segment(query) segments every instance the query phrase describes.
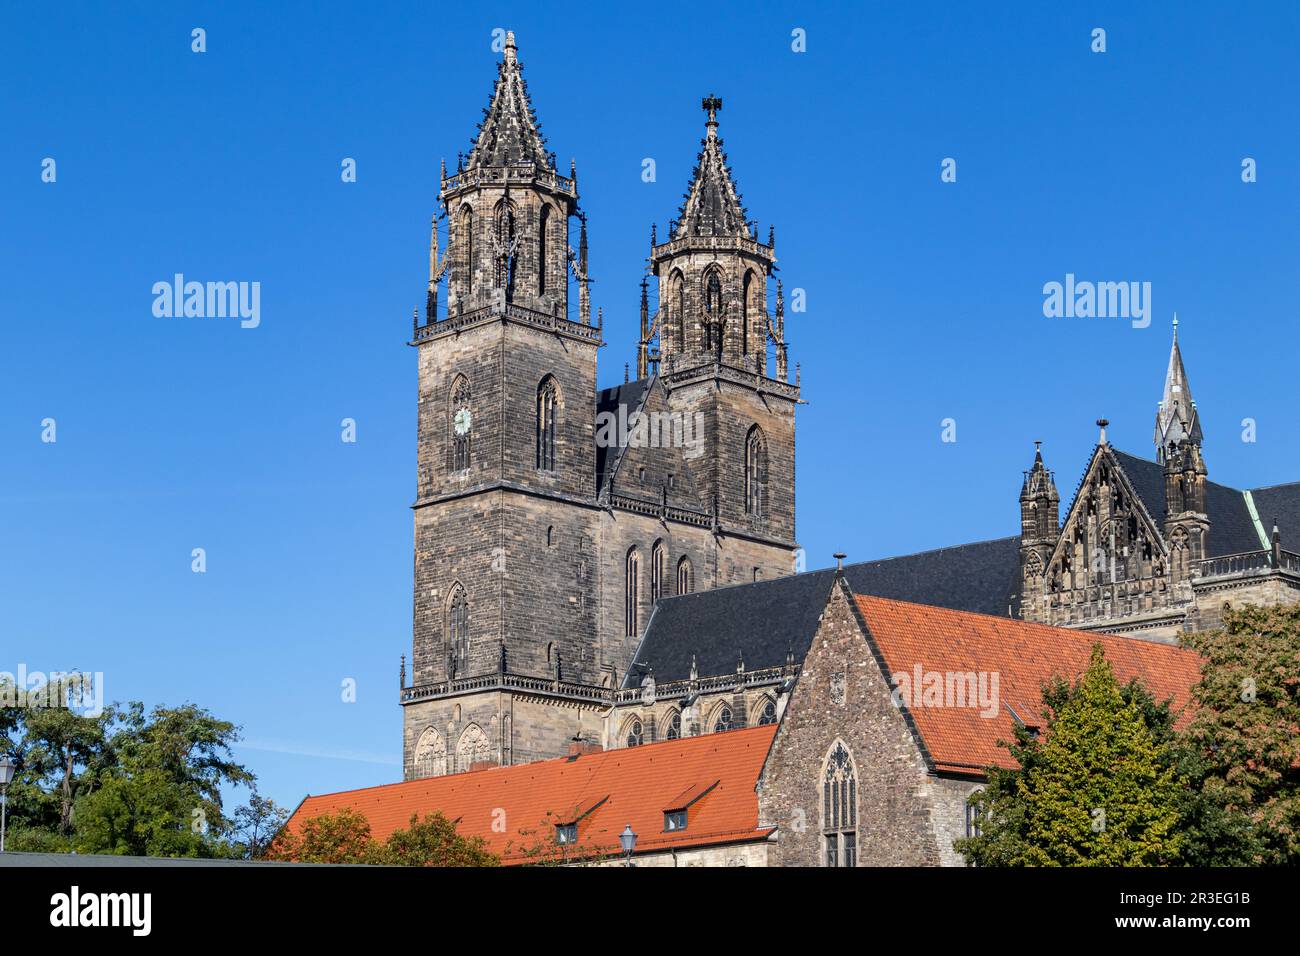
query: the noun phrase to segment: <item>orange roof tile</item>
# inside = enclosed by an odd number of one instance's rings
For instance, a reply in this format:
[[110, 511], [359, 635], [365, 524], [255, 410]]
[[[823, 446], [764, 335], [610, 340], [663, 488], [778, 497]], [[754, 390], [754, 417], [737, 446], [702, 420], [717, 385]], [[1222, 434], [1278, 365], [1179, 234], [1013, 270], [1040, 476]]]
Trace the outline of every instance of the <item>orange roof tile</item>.
[[[764, 839], [773, 828], [759, 828], [755, 785], [777, 728], [769, 725], [635, 747], [417, 780], [306, 798], [286, 825], [295, 833], [305, 819], [349, 807], [367, 816], [376, 841], [408, 825], [413, 812], [423, 817], [437, 810], [458, 823], [458, 831], [465, 836], [483, 836], [490, 850], [508, 863], [530, 862], [528, 850], [551, 845], [554, 825], [578, 820], [577, 855], [620, 854], [619, 835], [628, 823], [638, 835], [637, 853]], [[716, 781], [718, 785], [690, 806], [686, 830], [664, 833], [664, 810], [677, 809], [683, 790], [708, 787]]]
[[[1008, 706], [1028, 725], [1045, 726], [1041, 689], [1054, 676], [1075, 680], [1086, 668], [1093, 644], [1100, 642], [1120, 684], [1139, 676], [1158, 701], [1172, 699], [1176, 713], [1187, 705], [1190, 689], [1199, 679], [1200, 658], [1192, 652], [1171, 645], [1049, 626], [856, 594], [855, 601], [892, 676], [905, 672], [914, 684], [917, 664], [924, 672], [998, 674], [997, 715], [986, 718], [979, 706], [953, 706], [955, 698], [947, 698], [943, 706], [908, 706], [921, 737], [939, 770], [976, 773], [990, 765], [1016, 767], [1007, 749], [996, 745], [998, 740], [1013, 741], [1014, 719]], [[914, 703], [917, 689], [906, 703]]]

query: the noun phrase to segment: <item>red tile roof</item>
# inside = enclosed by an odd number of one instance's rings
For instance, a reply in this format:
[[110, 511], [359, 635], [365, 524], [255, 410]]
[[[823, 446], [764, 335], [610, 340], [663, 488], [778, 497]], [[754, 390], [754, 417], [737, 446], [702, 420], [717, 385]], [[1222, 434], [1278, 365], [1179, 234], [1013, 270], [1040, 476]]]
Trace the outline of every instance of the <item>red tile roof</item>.
[[[765, 839], [773, 828], [759, 828], [756, 783], [776, 728], [763, 726], [641, 746], [556, 759], [308, 797], [287, 824], [295, 832], [305, 819], [349, 806], [366, 816], [377, 841], [408, 825], [413, 812], [424, 816], [437, 810], [456, 822], [462, 836], [481, 835], [506, 864], [529, 862], [528, 850], [552, 845], [555, 824], [577, 821], [578, 854], [619, 854], [619, 835], [629, 823], [638, 836], [636, 853]], [[664, 833], [664, 811], [681, 808], [683, 792], [699, 793], [717, 783], [690, 806], [686, 830]]]
[[1159, 702], [1171, 698], [1176, 712], [1186, 707], [1190, 689], [1199, 679], [1200, 657], [1182, 648], [1130, 638], [1098, 634], [855, 594], [856, 603], [891, 674], [907, 673], [913, 681], [918, 663], [924, 672], [998, 674], [997, 716], [984, 717], [979, 706], [923, 706], [908, 707], [917, 728], [938, 769], [959, 772], [977, 772], [992, 764], [1007, 767], [1017, 766], [1005, 747], [997, 747], [997, 740], [1013, 741], [1014, 720], [1008, 705], [1029, 725], [1044, 726], [1041, 689], [1055, 675], [1074, 681], [1086, 668], [1093, 644], [1100, 642], [1120, 684], [1139, 676]]

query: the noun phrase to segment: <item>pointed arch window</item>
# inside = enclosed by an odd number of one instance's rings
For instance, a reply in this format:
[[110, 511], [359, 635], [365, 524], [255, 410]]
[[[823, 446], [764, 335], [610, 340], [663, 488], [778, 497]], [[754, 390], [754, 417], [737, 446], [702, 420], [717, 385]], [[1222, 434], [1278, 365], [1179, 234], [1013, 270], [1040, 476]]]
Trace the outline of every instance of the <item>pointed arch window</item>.
[[777, 720], [776, 707], [775, 701], [770, 698], [765, 698], [756, 722], [758, 726], [762, 726], [775, 724]]
[[677, 594], [688, 594], [693, 593], [694, 587], [693, 567], [688, 557], [684, 556], [679, 560], [677, 567]]
[[559, 402], [559, 390], [555, 379], [548, 375], [539, 385], [537, 396], [536, 435], [536, 468], [541, 471], [554, 471], [556, 467], [556, 421]]
[[734, 726], [732, 712], [729, 706], [723, 705], [717, 712], [713, 728], [713, 732], [722, 732], [732, 730]]
[[639, 633], [639, 555], [637, 550], [634, 546], [627, 551], [625, 566], [625, 635], [629, 637], [636, 637]]
[[825, 843], [825, 865], [830, 867], [857, 866], [857, 851], [856, 808], [857, 800], [855, 767], [851, 756], [842, 741], [836, 741], [827, 758], [823, 782], [823, 832]]
[[469, 639], [469, 605], [465, 589], [457, 583], [453, 588], [447, 607], [447, 643], [451, 677], [463, 676], [468, 671], [470, 646]]
[[474, 215], [472, 209], [468, 206], [464, 206], [461, 212], [458, 232], [463, 253], [462, 263], [464, 282], [464, 288], [467, 295], [473, 292], [475, 256]]
[[676, 347], [683, 353], [686, 349], [686, 334], [685, 315], [686, 311], [685, 296], [685, 284], [680, 272], [674, 272], [670, 281], [669, 302], [670, 315], [672, 326], [675, 331]]
[[445, 741], [439, 732], [433, 727], [428, 727], [421, 734], [413, 751], [414, 776], [418, 778], [440, 776], [446, 773], [446, 762], [447, 754]]
[[656, 541], [652, 549], [651, 564], [651, 599], [652, 603], [665, 596], [665, 591], [667, 571], [666, 567], [667, 559], [666, 549], [662, 541]]
[[644, 741], [643, 725], [639, 718], [634, 718], [628, 724], [626, 736], [626, 747], [633, 747], [641, 745]]
[[681, 715], [679, 711], [673, 711], [667, 722], [666, 735], [666, 740], [673, 740], [680, 739], [681, 735]]
[[746, 440], [745, 461], [744, 497], [746, 514], [753, 518], [762, 518], [766, 515], [767, 501], [768, 457], [765, 437], [761, 429], [756, 424], [750, 431]]
[[715, 270], [711, 270], [707, 275], [705, 283], [705, 308], [704, 337], [705, 351], [712, 352], [719, 343], [715, 343], [713, 338], [715, 331], [720, 335], [722, 329], [714, 327], [720, 322], [722, 315], [722, 287], [719, 273]]
[[449, 427], [451, 435], [452, 455], [452, 470], [456, 472], [466, 471], [470, 466], [472, 417], [470, 385], [465, 375], [458, 375], [453, 382], [450, 393], [451, 399], [449, 403]]
[[496, 254], [497, 258], [496, 287], [505, 290], [507, 299], [512, 298], [513, 294], [516, 259], [516, 236], [515, 213], [512, 203], [503, 199], [498, 205], [496, 211]]
[[543, 203], [539, 219], [538, 242], [538, 295], [544, 295], [547, 290], [547, 274], [549, 265], [547, 256], [548, 248], [548, 231], [550, 227], [551, 209], [549, 203]]
[[750, 318], [753, 272], [746, 271], [743, 282], [741, 302], [741, 334], [742, 354], [749, 355], [750, 323]]

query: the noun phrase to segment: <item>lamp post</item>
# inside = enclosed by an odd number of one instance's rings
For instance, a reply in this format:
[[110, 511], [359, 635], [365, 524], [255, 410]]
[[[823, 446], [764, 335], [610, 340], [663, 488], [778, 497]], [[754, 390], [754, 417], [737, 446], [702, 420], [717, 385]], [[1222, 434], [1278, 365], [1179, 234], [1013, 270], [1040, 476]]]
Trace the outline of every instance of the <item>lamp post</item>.
[[5, 844], [5, 831], [7, 820], [7, 789], [13, 778], [16, 766], [8, 754], [0, 755], [0, 853], [4, 852]]
[[626, 866], [630, 867], [633, 866], [631, 859], [637, 840], [637, 835], [632, 829], [629, 822], [619, 837], [622, 848], [626, 855]]

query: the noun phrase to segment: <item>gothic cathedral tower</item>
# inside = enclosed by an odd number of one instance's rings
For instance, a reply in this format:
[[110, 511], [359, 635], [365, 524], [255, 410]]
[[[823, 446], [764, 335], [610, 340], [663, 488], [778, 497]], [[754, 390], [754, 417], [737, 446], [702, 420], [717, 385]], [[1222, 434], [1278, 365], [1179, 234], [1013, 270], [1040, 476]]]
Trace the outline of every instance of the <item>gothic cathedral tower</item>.
[[[799, 382], [789, 383], [784, 328], [783, 288], [777, 283], [774, 316], [767, 311], [768, 282], [776, 263], [774, 228], [764, 245], [746, 216], [717, 132], [722, 100], [710, 96], [701, 103], [706, 114], [706, 132], [686, 198], [664, 244], [652, 244], [650, 263], [658, 281], [659, 307], [657, 327], [663, 381], [671, 407], [684, 414], [702, 415], [706, 442], [700, 478], [715, 519], [756, 544], [794, 551], [794, 412], [799, 400]], [[756, 564], [756, 577], [766, 569]]]
[[[508, 672], [545, 681], [561, 672], [567, 681], [594, 682], [595, 607], [575, 597], [589, 588], [595, 565], [593, 401], [600, 330], [590, 324], [587, 296], [585, 223], [577, 255], [569, 247], [569, 222], [579, 214], [576, 174], [560, 175], [537, 127], [512, 34], [508, 34], [491, 100], [468, 157], [440, 181], [439, 214], [447, 220], [448, 250], [439, 258], [435, 218], [425, 321], [413, 331], [419, 358], [418, 483], [415, 516], [413, 687], [403, 687], [407, 775], [452, 772], [486, 762], [514, 763], [531, 758], [531, 742], [511, 725], [538, 721], [494, 679]], [[577, 315], [572, 315], [568, 295], [570, 270], [580, 287]], [[446, 315], [438, 314], [439, 284], [446, 279]], [[582, 714], [575, 713], [569, 735], [583, 725]]]

